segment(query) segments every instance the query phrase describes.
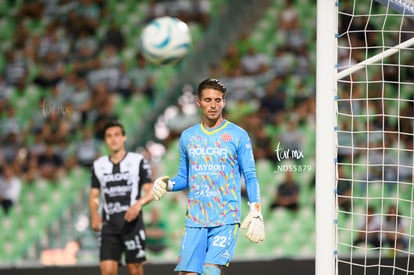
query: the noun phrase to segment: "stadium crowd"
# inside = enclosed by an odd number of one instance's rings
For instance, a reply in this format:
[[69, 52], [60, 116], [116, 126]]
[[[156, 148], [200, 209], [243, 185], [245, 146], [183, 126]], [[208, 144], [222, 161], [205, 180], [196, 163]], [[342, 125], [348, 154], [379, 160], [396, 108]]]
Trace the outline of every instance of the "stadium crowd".
[[[130, 103], [136, 98], [145, 98], [148, 104], [153, 104], [159, 94], [164, 92], [157, 85], [155, 74], [156, 68], [147, 63], [137, 49], [124, 25], [111, 16], [111, 1], [95, 0], [68, 1], [40, 1], [41, 5], [32, 5], [34, 1], [23, 1], [23, 5], [15, 7], [15, 26], [9, 45], [4, 52], [4, 60], [0, 67], [0, 118], [2, 147], [0, 151], [0, 164], [11, 163], [22, 186], [26, 184], [35, 184], [39, 178], [55, 185], [73, 168], [81, 166], [89, 169], [91, 162], [102, 153], [102, 126], [107, 119], [121, 119], [118, 101]], [[210, 65], [210, 76], [220, 78], [230, 91], [225, 110], [225, 116], [249, 131], [257, 162], [271, 162], [270, 169], [278, 162], [275, 152], [278, 144], [285, 149], [300, 150], [312, 147], [312, 136], [308, 139], [302, 137], [312, 132], [315, 118], [314, 54], [310, 49], [315, 35], [307, 30], [294, 1], [289, 0], [280, 5], [285, 7], [275, 11], [274, 17], [280, 18], [269, 27], [270, 33], [277, 33], [278, 40], [255, 41], [253, 34], [245, 32], [228, 48], [221, 61]], [[189, 1], [177, 0], [173, 1], [147, 1], [145, 16], [139, 21], [142, 25], [155, 17], [167, 14], [174, 15], [208, 28], [210, 9], [209, 0], [194, 1], [201, 4], [195, 11], [187, 5]], [[169, 106], [177, 109], [168, 119], [167, 129], [169, 134], [165, 139], [155, 141], [166, 147], [177, 138], [184, 123], [192, 123], [198, 119], [198, 115], [191, 106], [195, 102], [188, 97], [183, 101], [178, 101]], [[279, 191], [279, 184], [272, 176], [269, 181], [262, 183], [271, 190]], [[301, 192], [314, 184], [301, 182], [297, 192]], [[154, 158], [151, 148], [142, 148], [149, 159]], [[306, 151], [307, 161], [312, 162], [313, 151]], [[301, 208], [297, 195], [295, 209]], [[154, 240], [156, 246], [164, 240]], [[154, 165], [155, 175], [160, 168]], [[269, 206], [267, 212], [273, 211]]]
[[[154, 68], [142, 57], [123, 26], [112, 15], [112, 1], [96, 0], [58, 0], [54, 1], [24, 1], [13, 8], [13, 32], [0, 65], [0, 139], [2, 143], [0, 150], [0, 201], [5, 210], [18, 202], [21, 185], [33, 183], [40, 178], [56, 184], [67, 171], [76, 166], [89, 167], [94, 159], [102, 153], [102, 127], [106, 120], [120, 118], [117, 102], [132, 102], [135, 97], [144, 98], [152, 105], [157, 95], [164, 92], [157, 87]], [[272, 24], [263, 35], [267, 38], [256, 42], [257, 33], [242, 32], [238, 39], [226, 48], [226, 53], [219, 62], [210, 65], [209, 76], [220, 78], [230, 91], [224, 115], [247, 130], [250, 135], [256, 160], [270, 162], [273, 166], [279, 163], [275, 150], [280, 146], [287, 150], [307, 150], [314, 147], [312, 134], [315, 126], [315, 54], [312, 50], [315, 44], [315, 33], [311, 31], [295, 0], [284, 0], [273, 16]], [[379, 116], [368, 124], [370, 129], [387, 130], [385, 147], [391, 147], [397, 144], [405, 149], [397, 159], [388, 150], [385, 157], [377, 150], [370, 154], [370, 164], [389, 163], [386, 180], [392, 183], [397, 178], [409, 182], [412, 177], [412, 122], [407, 118], [414, 117], [412, 105], [406, 104], [400, 110], [400, 131], [406, 133], [398, 139], [393, 130], [398, 124], [390, 117]], [[151, 19], [165, 15], [173, 15], [200, 25], [204, 31], [210, 22], [211, 0], [188, 1], [184, 0], [151, 0], [146, 2], [144, 16], [137, 21], [143, 25]], [[167, 135], [159, 142], [168, 147], [179, 135], [181, 130], [198, 119], [193, 100], [186, 93], [164, 113]], [[357, 85], [351, 88], [344, 84], [339, 86], [338, 111], [346, 116], [352, 114], [384, 113], [390, 107], [373, 101], [367, 104], [355, 99], [365, 93]], [[351, 163], [351, 152], [355, 161], [365, 161], [366, 153], [350, 151], [351, 141], [355, 140], [363, 147], [381, 147], [381, 136], [372, 135], [368, 145], [365, 136], [351, 137], [347, 131], [338, 133], [339, 163]], [[293, 202], [285, 204], [296, 212], [300, 206], [300, 192], [315, 185], [314, 178], [305, 183], [290, 178], [291, 185], [287, 187], [274, 181], [270, 182], [275, 198], [284, 193], [293, 193]], [[340, 165], [340, 206], [345, 212], [350, 209], [349, 171]], [[339, 68], [362, 61], [365, 54], [360, 50], [347, 51], [345, 46], [339, 53]], [[388, 70], [376, 76], [377, 80], [384, 80], [388, 83], [385, 88], [369, 90], [395, 92], [396, 66], [388, 66]], [[380, 43], [376, 36], [363, 37], [356, 33], [350, 39], [354, 47], [363, 46], [367, 43], [373, 48]], [[379, 27], [361, 17], [352, 28], [361, 29], [358, 24], [373, 30]], [[371, 178], [361, 178], [361, 182], [380, 180], [383, 171], [370, 171]], [[348, 119], [340, 119], [338, 129], [350, 128]], [[269, 212], [283, 204], [279, 202], [269, 201]], [[340, 25], [344, 33], [349, 22], [343, 19]], [[412, 77], [414, 73], [410, 67], [404, 72]], [[144, 148], [146, 155], [151, 159], [151, 149]], [[367, 123], [355, 125], [364, 131]], [[314, 155], [314, 151], [305, 152], [307, 157]], [[15, 187], [6, 188], [12, 181]], [[397, 162], [404, 165], [397, 170]], [[361, 184], [361, 192], [367, 189]], [[309, 158], [302, 161], [312, 163]]]
[[[25, 183], [32, 182], [41, 177], [55, 183], [69, 169], [77, 165], [88, 167], [99, 154], [102, 140], [102, 125], [106, 120], [120, 117], [113, 106], [119, 96], [127, 101], [134, 96], [146, 97], [151, 102], [157, 92], [152, 69], [135, 48], [132, 61], [123, 56], [128, 38], [119, 24], [113, 19], [106, 1], [98, 0], [77, 1], [23, 1], [22, 5], [16, 7], [15, 27], [10, 45], [4, 53], [4, 62], [0, 79], [0, 118], [2, 147], [0, 154], [1, 163], [11, 163], [17, 175]], [[228, 116], [244, 126], [250, 132], [258, 159], [264, 158], [274, 161], [275, 142], [279, 138], [265, 128], [278, 129], [289, 112], [294, 127], [313, 119], [314, 91], [302, 84], [313, 71], [311, 56], [307, 50], [310, 39], [301, 26], [299, 15], [293, 1], [287, 1], [286, 8], [279, 13], [278, 32], [287, 40], [270, 56], [257, 50], [256, 46], [248, 40], [249, 34], [244, 32], [234, 44], [229, 46], [227, 53], [219, 64], [212, 64], [211, 76], [222, 78], [232, 92], [228, 102]], [[147, 15], [141, 22], [143, 24], [154, 17], [171, 14], [207, 27], [210, 8], [209, 1], [197, 1], [194, 9], [185, 1], [149, 1]], [[294, 89], [295, 98], [288, 103], [286, 89]], [[257, 81], [261, 76], [268, 80], [262, 88], [258, 87]], [[31, 25], [40, 26], [41, 32], [34, 32]], [[286, 87], [291, 79], [296, 79], [296, 84]], [[288, 126], [284, 132], [286, 136], [290, 131]], [[281, 138], [289, 140], [289, 136]]]

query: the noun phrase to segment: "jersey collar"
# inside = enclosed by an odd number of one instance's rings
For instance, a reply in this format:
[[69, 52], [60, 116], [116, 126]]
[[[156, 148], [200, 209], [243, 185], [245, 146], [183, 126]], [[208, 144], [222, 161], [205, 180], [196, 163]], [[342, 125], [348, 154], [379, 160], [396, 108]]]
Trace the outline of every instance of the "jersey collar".
[[220, 131], [226, 127], [229, 123], [229, 121], [225, 119], [223, 119], [222, 123], [216, 127], [209, 129], [205, 128], [203, 124], [201, 122], [200, 124], [201, 130], [206, 134], [211, 135], [216, 133]]

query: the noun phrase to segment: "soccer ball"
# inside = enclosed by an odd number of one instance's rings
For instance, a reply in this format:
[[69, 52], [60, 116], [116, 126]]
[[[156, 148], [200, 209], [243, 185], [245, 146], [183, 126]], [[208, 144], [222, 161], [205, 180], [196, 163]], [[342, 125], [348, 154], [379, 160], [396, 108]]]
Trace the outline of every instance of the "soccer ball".
[[191, 45], [191, 37], [189, 28], [187, 24], [177, 18], [168, 16], [165, 16], [154, 19], [145, 26], [140, 36], [140, 49], [145, 59], [155, 65], [170, 65], [179, 63], [187, 54]]

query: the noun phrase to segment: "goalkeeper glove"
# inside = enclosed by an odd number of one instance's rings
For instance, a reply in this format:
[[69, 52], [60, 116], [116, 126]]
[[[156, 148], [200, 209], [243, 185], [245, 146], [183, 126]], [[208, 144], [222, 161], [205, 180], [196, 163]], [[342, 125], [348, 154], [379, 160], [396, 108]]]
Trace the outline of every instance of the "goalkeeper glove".
[[170, 181], [169, 177], [167, 176], [160, 176], [162, 177], [158, 177], [154, 182], [153, 187], [153, 197], [155, 200], [159, 200], [165, 195], [167, 191], [171, 191], [173, 186], [174, 182]]
[[250, 211], [249, 213], [243, 221], [240, 228], [243, 229], [247, 229], [246, 236], [250, 241], [257, 243], [263, 241], [265, 238], [265, 231], [264, 226], [263, 217], [261, 213], [261, 208], [260, 203], [249, 203], [250, 207]]

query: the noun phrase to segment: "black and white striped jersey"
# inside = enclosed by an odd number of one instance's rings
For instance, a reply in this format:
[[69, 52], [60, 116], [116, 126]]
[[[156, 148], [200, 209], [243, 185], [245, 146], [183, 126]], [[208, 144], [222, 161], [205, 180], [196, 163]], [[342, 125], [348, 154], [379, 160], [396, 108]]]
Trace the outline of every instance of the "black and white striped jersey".
[[[140, 198], [143, 184], [152, 182], [150, 165], [141, 154], [128, 152], [122, 160], [118, 163], [113, 163], [108, 156], [103, 156], [94, 161], [92, 168], [91, 188], [96, 188], [100, 189], [103, 216], [104, 222], [109, 222], [122, 227], [124, 223], [124, 214], [135, 201]], [[141, 219], [141, 212], [137, 218]]]

